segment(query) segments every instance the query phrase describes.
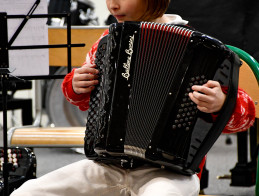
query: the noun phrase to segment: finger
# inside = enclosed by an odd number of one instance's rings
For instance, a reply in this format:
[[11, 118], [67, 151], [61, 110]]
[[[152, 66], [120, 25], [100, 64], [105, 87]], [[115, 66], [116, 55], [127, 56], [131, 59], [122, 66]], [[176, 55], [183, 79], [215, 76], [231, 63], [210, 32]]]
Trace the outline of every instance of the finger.
[[192, 94], [191, 92], [189, 95], [191, 100], [197, 105], [197, 109], [198, 109], [203, 112], [207, 113], [211, 113], [211, 110], [210, 107], [212, 105], [206, 102], [201, 101], [195, 98]]
[[197, 105], [197, 103], [200, 101], [194, 97], [193, 94], [194, 93], [189, 93], [189, 96], [192, 101]]
[[195, 91], [202, 93], [206, 95], [213, 95], [214, 93], [213, 89], [203, 85], [202, 86], [200, 85], [194, 85], [193, 87], [192, 85], [192, 90]]
[[210, 96], [209, 96], [206, 94], [201, 93], [196, 91], [194, 91], [193, 94], [194, 98], [195, 98], [200, 101], [208, 103], [211, 102]]
[[190, 98], [197, 106], [209, 108], [211, 107], [211, 103], [209, 98], [204, 98], [204, 100], [199, 99], [194, 96], [195, 92], [191, 93], [189, 93], [189, 96]]
[[76, 81], [89, 81], [98, 79], [98, 75], [86, 74], [79, 74], [81, 75], [77, 75], [74, 79]]
[[95, 89], [95, 86], [90, 86], [86, 88], [75, 88], [74, 90], [77, 94], [88, 93], [89, 93]]
[[77, 84], [76, 82], [74, 86], [77, 88], [88, 88], [88, 87], [97, 85], [99, 82], [98, 80], [92, 80], [90, 81], [78, 81]]
[[202, 111], [200, 112], [211, 113], [209, 109], [205, 107], [197, 106], [198, 110]]
[[75, 71], [75, 73], [80, 74], [89, 74], [90, 73], [95, 75], [99, 73], [99, 71], [97, 69], [88, 67], [80, 67], [82, 68], [77, 68]]
[[95, 64], [91, 64], [87, 63], [89, 64], [83, 64], [82, 68], [83, 67], [94, 68], [97, 66]]
[[217, 81], [209, 80], [208, 82], [203, 85], [204, 86], [205, 86], [209, 88], [220, 87], [220, 83]]
[[99, 71], [97, 69], [89, 67], [82, 67], [82, 71], [81, 69], [82, 73], [88, 73], [95, 74], [95, 75], [99, 73]]

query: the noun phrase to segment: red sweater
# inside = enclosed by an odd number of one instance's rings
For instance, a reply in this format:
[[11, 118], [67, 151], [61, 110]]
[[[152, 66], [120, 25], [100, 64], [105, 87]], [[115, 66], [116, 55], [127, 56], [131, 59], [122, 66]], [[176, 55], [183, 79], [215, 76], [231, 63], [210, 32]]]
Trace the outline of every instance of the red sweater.
[[[232, 133], [240, 131], [244, 131], [248, 129], [249, 127], [253, 125], [255, 117], [255, 110], [254, 103], [250, 96], [246, 94], [247, 93], [243, 90], [239, 88], [238, 91], [237, 99], [235, 108], [233, 113], [223, 132], [224, 133]], [[80, 110], [85, 111], [89, 108], [90, 93], [82, 94], [77, 94], [73, 91], [72, 84], [72, 80], [74, 73], [74, 68], [71, 73], [67, 74], [62, 84], [62, 90], [66, 99], [72, 104], [78, 106]], [[106, 30], [97, 42], [93, 45], [91, 49], [87, 54], [85, 63], [89, 64], [94, 64], [95, 58], [95, 54], [97, 50], [98, 44], [101, 38], [106, 35], [108, 34], [108, 30]], [[205, 156], [202, 162], [201, 162], [200, 166], [201, 172], [203, 168], [205, 161]], [[198, 174], [199, 178], [202, 172]], [[222, 90], [225, 91], [225, 89]]]

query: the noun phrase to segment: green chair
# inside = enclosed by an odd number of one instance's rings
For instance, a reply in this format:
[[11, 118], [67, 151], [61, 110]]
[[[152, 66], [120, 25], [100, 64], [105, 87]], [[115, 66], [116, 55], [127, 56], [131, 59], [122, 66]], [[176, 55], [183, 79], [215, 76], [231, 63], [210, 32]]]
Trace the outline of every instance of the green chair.
[[[259, 122], [259, 72], [259, 63], [250, 55], [244, 51], [238, 48], [233, 46], [227, 45], [227, 47], [228, 47], [238, 55], [243, 62], [243, 63], [240, 69], [239, 80], [239, 87], [245, 90], [252, 98], [255, 104], [256, 112], [256, 119], [255, 126], [257, 133], [258, 136], [259, 132], [259, 126], [258, 128]], [[259, 196], [259, 160], [257, 157], [257, 171], [256, 176], [255, 195]], [[259, 156], [259, 152], [257, 152], [258, 154], [258, 158]]]

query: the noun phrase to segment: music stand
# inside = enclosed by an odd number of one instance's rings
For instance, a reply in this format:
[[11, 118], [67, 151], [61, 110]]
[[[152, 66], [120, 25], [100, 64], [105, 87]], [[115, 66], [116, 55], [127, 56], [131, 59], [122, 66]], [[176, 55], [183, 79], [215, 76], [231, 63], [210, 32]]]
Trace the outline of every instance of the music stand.
[[[10, 77], [9, 64], [9, 57], [8, 52], [9, 50], [32, 49], [57, 48], [67, 48], [67, 72], [69, 73], [71, 70], [71, 47], [84, 47], [86, 44], [71, 44], [71, 18], [70, 13], [64, 14], [37, 14], [33, 15], [33, 13], [39, 4], [41, 0], [36, 0], [36, 1], [30, 10], [27, 15], [9, 15], [5, 12], [0, 12], [0, 27], [2, 30], [0, 36], [0, 78], [2, 86], [3, 114], [3, 138], [4, 160], [3, 167], [4, 189], [4, 195], [7, 196], [9, 195], [9, 186], [8, 184], [9, 172], [13, 164], [8, 163], [8, 154], [7, 131], [7, 92], [9, 88], [10, 83], [8, 82], [13, 78]], [[67, 21], [67, 44], [47, 45], [38, 45], [16, 46], [12, 46], [12, 44], [23, 28], [29, 19], [40, 18], [47, 18], [50, 17], [66, 17]], [[18, 19], [20, 18], [24, 18], [20, 25], [17, 29], [10, 41], [8, 43], [8, 34], [7, 19]], [[31, 75], [32, 76], [19, 76], [20, 79], [26, 80], [49, 79], [62, 79], [66, 75], [39, 75], [35, 76]]]

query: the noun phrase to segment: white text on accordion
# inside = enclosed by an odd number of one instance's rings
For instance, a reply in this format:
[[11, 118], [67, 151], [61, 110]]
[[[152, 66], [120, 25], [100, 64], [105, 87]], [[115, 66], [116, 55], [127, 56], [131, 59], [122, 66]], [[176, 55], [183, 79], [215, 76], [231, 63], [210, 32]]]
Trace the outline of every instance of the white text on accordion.
[[125, 73], [122, 73], [122, 76], [128, 80], [130, 76], [130, 68], [131, 60], [133, 52], [134, 36], [135, 35], [131, 36], [130, 35], [129, 45], [129, 49], [127, 49], [125, 50], [126, 54], [128, 54], [129, 55], [127, 59], [127, 62], [125, 63], [123, 63], [123, 67], [125, 68]]

